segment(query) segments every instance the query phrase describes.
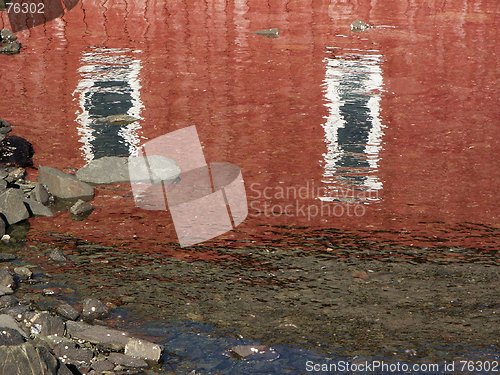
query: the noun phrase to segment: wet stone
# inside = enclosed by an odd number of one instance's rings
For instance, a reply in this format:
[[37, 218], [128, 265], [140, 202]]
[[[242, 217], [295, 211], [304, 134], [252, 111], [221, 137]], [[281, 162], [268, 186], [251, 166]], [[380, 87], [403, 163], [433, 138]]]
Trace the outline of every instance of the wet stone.
[[29, 342], [24, 343], [24, 344], [16, 346], [0, 346], [0, 374], [23, 374], [51, 375], [57, 373], [58, 363], [57, 359], [44, 347], [38, 347]]
[[129, 339], [128, 333], [102, 326], [95, 326], [82, 322], [67, 321], [66, 326], [68, 335], [73, 338], [83, 340], [110, 350], [123, 351]]
[[18, 305], [19, 301], [18, 300], [15, 296], [10, 295], [7, 295], [0, 297], [0, 309], [2, 309], [12, 307]]
[[58, 316], [53, 316], [47, 312], [40, 312], [35, 315], [31, 320], [31, 333], [38, 335], [46, 336], [53, 335], [62, 336], [64, 335], [65, 327], [64, 321]]
[[147, 341], [139, 339], [131, 338], [125, 347], [125, 354], [130, 356], [139, 358], [156, 363], [160, 360], [162, 352], [162, 348], [158, 345]]
[[113, 371], [115, 365], [111, 362], [108, 360], [104, 359], [102, 360], [98, 360], [93, 363], [91, 367], [92, 369], [96, 371], [96, 373], [100, 373], [106, 371]]
[[70, 209], [70, 213], [75, 216], [84, 216], [90, 214], [94, 209], [94, 208], [91, 203], [82, 200], [78, 200]]
[[62, 342], [55, 345], [53, 350], [55, 355], [62, 363], [66, 364], [70, 364], [74, 365], [78, 367], [84, 366], [89, 367], [92, 359], [94, 355], [92, 350], [83, 348], [78, 348], [75, 343], [70, 344], [66, 342]]
[[[7, 253], [0, 253], [0, 262], [9, 262], [17, 259], [17, 256], [13, 254]], [[0, 221], [1, 223], [1, 219]]]
[[49, 258], [54, 261], [59, 262], [66, 262], [67, 260], [67, 259], [61, 250], [57, 249], [53, 249], [49, 254]]
[[27, 338], [27, 334], [20, 327], [16, 321], [12, 316], [4, 314], [0, 314], [0, 329], [2, 329], [6, 328], [15, 330], [23, 336]]
[[104, 317], [108, 315], [109, 311], [105, 304], [100, 301], [100, 300], [92, 298], [88, 298], [83, 301], [82, 317], [86, 320], [90, 320], [99, 319]]
[[15, 267], [14, 269], [14, 273], [22, 280], [26, 280], [31, 278], [33, 274], [33, 272], [27, 267], [21, 266], [23, 267]]
[[64, 318], [75, 321], [79, 316], [79, 312], [69, 304], [60, 304], [56, 309], [57, 314], [58, 314]]
[[108, 360], [116, 365], [125, 367], [134, 368], [146, 368], [149, 366], [148, 365], [144, 360], [137, 358], [132, 357], [124, 354], [118, 353], [112, 353], [108, 356]]
[[13, 275], [8, 269], [4, 268], [0, 270], [0, 287], [4, 287], [8, 288], [15, 289], [16, 285], [16, 283]]
[[4, 346], [19, 345], [25, 342], [24, 337], [16, 330], [9, 328], [0, 328], [0, 346]]

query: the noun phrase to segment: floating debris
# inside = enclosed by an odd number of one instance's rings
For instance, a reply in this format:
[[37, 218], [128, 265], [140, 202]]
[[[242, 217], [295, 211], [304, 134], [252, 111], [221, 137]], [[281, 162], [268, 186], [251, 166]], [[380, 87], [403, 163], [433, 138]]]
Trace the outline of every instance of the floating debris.
[[368, 24], [363, 21], [359, 20], [356, 20], [352, 22], [350, 26], [352, 32], [353, 31], [358, 32], [362, 32], [374, 27]]
[[271, 29], [266, 29], [258, 30], [254, 32], [255, 34], [264, 36], [270, 38], [278, 38], [279, 36], [279, 29], [277, 28], [269, 28]]

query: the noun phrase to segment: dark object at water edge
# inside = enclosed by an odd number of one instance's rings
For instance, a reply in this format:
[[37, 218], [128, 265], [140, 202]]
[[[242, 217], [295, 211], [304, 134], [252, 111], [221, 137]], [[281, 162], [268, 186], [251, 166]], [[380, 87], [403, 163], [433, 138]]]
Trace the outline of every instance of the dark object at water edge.
[[29, 167], [33, 166], [33, 162], [32, 158], [34, 155], [34, 150], [32, 144], [24, 138], [16, 136], [9, 136], [0, 142], [0, 164], [23, 167]]

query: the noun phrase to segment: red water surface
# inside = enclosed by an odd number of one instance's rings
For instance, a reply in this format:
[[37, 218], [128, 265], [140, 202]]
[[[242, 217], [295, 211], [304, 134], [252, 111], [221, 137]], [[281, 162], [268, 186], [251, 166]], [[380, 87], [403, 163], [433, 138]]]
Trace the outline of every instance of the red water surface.
[[[127, 48], [143, 51], [136, 56], [141, 60], [142, 137], [147, 140], [195, 123], [208, 161], [229, 161], [242, 169], [251, 202], [257, 198], [254, 190], [265, 187], [321, 185], [323, 170], [325, 106], [325, 59], [348, 49], [377, 50], [382, 56], [383, 85], [380, 117], [385, 126], [377, 174], [383, 185], [378, 203], [367, 205], [363, 216], [264, 216], [251, 209], [249, 217], [237, 230], [214, 240], [213, 244], [232, 244], [234, 240], [261, 242], [274, 236], [267, 228], [277, 225], [304, 226], [308, 228], [337, 228], [365, 235], [376, 240], [423, 246], [467, 246], [487, 250], [499, 248], [494, 234], [500, 224], [497, 196], [500, 180], [497, 158], [499, 153], [498, 54], [499, 9], [497, 0], [455, 1], [256, 1], [95, 1], [84, 0], [62, 18], [18, 34], [24, 46], [21, 55], [0, 57], [0, 116], [14, 123], [14, 133], [32, 141], [36, 150], [35, 164], [63, 168], [84, 166], [76, 119], [79, 104], [73, 94], [80, 78], [81, 55], [92, 47]], [[36, 240], [48, 232], [61, 232], [101, 243], [126, 244], [144, 251], [166, 249], [177, 252], [175, 231], [168, 212], [147, 212], [135, 207], [128, 185], [98, 188], [94, 203], [96, 210], [86, 221], [74, 222], [63, 212], [54, 218], [33, 220], [31, 236]], [[357, 18], [372, 24], [391, 26], [360, 33], [351, 32], [348, 25]], [[272, 39], [253, 34], [256, 29], [279, 27], [281, 37]], [[294, 203], [293, 199], [272, 198], [270, 204]], [[313, 206], [319, 201], [309, 196], [301, 201]], [[3, 13], [3, 26], [9, 26]]]

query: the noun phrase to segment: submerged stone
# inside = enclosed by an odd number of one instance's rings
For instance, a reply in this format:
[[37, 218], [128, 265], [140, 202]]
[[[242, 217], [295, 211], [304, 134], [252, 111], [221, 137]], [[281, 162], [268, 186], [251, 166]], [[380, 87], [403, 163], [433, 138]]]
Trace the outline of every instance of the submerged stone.
[[107, 124], [120, 126], [121, 125], [127, 125], [135, 122], [141, 120], [137, 118], [126, 114], [119, 114], [117, 115], [112, 115], [95, 119], [93, 123], [100, 124]]

